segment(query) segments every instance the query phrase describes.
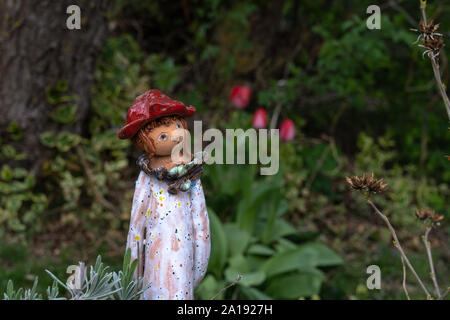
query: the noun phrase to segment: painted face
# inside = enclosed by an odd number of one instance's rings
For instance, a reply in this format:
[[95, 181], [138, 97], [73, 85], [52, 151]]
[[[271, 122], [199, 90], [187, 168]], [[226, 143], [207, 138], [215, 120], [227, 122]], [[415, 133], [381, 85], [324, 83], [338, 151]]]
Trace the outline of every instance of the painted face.
[[160, 156], [167, 156], [171, 155], [172, 149], [180, 142], [184, 140], [177, 129], [183, 129], [182, 123], [177, 120], [175, 121], [171, 121], [170, 124], [162, 125], [151, 130], [149, 134], [150, 138], [154, 141], [155, 151], [155, 155]]

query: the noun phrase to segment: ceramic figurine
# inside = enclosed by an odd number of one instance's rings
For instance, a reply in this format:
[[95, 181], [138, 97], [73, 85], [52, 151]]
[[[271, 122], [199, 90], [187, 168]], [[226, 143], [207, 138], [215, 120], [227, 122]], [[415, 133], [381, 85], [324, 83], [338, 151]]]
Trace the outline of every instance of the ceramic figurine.
[[122, 139], [130, 139], [144, 154], [138, 159], [137, 163], [141, 170], [136, 183], [132, 206], [129, 231], [127, 241], [127, 248], [131, 248], [132, 259], [138, 259], [138, 266], [135, 276], [144, 276], [144, 285], [149, 284], [149, 288], [142, 294], [145, 300], [177, 299], [184, 300], [193, 299], [193, 292], [204, 276], [207, 268], [210, 252], [210, 237], [209, 220], [202, 185], [200, 179], [204, 160], [201, 153], [189, 157], [190, 161], [182, 163], [174, 163], [171, 157], [172, 149], [183, 139], [174, 134], [178, 129], [188, 129], [184, 118], [195, 113], [195, 108], [171, 99], [157, 90], [150, 90], [137, 97], [128, 112], [126, 123], [118, 132], [118, 137]]

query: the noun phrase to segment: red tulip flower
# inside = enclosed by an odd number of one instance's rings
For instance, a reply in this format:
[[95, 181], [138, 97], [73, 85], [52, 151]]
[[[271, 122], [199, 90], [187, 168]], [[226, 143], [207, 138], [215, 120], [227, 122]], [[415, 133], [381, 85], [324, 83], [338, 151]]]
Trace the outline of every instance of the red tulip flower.
[[290, 119], [286, 119], [281, 123], [280, 130], [280, 134], [281, 140], [286, 142], [289, 141], [293, 140], [293, 139], [295, 135], [295, 126], [292, 120]]
[[259, 129], [266, 128], [267, 126], [267, 114], [265, 109], [261, 108], [260, 108], [256, 110], [253, 116], [252, 125], [254, 128]]
[[249, 87], [245, 86], [233, 86], [230, 93], [230, 99], [232, 104], [237, 108], [241, 109], [246, 107], [249, 103], [251, 94], [251, 90]]

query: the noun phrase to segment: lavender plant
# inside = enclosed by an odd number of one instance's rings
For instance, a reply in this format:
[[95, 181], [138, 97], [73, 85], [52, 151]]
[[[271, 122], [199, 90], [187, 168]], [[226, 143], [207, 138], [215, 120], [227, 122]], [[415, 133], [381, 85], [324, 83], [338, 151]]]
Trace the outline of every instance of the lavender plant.
[[[131, 261], [131, 252], [129, 248], [124, 255], [123, 268], [118, 273], [109, 271], [109, 267], [104, 265], [100, 255], [97, 258], [95, 265], [89, 267], [89, 274], [83, 262], [79, 264], [79, 275], [82, 286], [78, 289], [68, 285], [61, 280], [48, 270], [45, 271], [54, 279], [52, 286], [49, 286], [46, 291], [48, 300], [132, 300], [139, 299], [141, 294], [147, 289], [149, 285], [143, 286], [143, 277], [133, 277], [138, 264], [138, 260]], [[32, 288], [25, 290], [22, 288], [14, 289], [14, 283], [9, 279], [6, 291], [3, 295], [3, 300], [43, 300], [43, 295], [37, 292], [38, 277], [36, 277]], [[63, 287], [69, 295], [69, 299], [65, 295], [60, 295], [59, 286]]]

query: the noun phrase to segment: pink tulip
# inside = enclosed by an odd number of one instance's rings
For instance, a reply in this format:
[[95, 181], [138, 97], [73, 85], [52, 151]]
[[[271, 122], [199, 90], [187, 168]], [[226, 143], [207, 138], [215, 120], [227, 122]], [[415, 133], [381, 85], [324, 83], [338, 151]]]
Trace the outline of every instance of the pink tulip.
[[261, 108], [260, 108], [256, 110], [253, 116], [252, 125], [254, 128], [259, 129], [266, 128], [267, 126], [267, 114], [265, 109]]
[[237, 108], [241, 109], [246, 107], [249, 103], [251, 94], [251, 90], [249, 87], [245, 86], [237, 86], [237, 85], [232, 87], [230, 94], [230, 99], [232, 104]]
[[286, 142], [289, 141], [293, 140], [295, 135], [295, 126], [292, 120], [290, 119], [286, 119], [281, 123], [280, 130], [280, 134], [281, 140]]

